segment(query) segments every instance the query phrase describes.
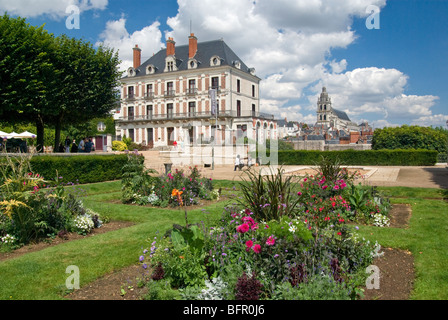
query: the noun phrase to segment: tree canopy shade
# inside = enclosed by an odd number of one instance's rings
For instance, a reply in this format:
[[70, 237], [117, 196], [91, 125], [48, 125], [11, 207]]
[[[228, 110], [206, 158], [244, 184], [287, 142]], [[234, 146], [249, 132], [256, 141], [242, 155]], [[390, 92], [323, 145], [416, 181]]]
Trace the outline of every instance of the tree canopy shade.
[[102, 47], [95, 49], [90, 43], [62, 35], [58, 37], [48, 33], [43, 27], [34, 27], [27, 24], [24, 18], [11, 18], [6, 14], [0, 18], [0, 115], [2, 119], [11, 122], [32, 122], [36, 123], [38, 149], [43, 149], [44, 125], [55, 127], [55, 148], [59, 145], [61, 128], [67, 124], [76, 125], [95, 118], [107, 116], [114, 107], [117, 101], [118, 81], [121, 75], [117, 68], [120, 62], [118, 55], [113, 49]]
[[372, 141], [372, 149], [376, 150], [385, 149], [418, 149], [435, 150], [441, 153], [447, 153], [447, 147], [448, 131], [442, 128], [436, 128], [404, 125], [400, 127], [389, 127], [375, 130]]

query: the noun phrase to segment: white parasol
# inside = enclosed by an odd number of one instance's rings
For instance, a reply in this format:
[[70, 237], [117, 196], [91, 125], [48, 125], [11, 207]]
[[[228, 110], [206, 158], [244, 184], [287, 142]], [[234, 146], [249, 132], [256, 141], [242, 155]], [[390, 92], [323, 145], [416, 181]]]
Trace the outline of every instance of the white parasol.
[[24, 132], [20, 134], [16, 134], [14, 137], [14, 138], [18, 138], [25, 139], [29, 138], [33, 139], [37, 137], [36, 134], [31, 133], [27, 131]]

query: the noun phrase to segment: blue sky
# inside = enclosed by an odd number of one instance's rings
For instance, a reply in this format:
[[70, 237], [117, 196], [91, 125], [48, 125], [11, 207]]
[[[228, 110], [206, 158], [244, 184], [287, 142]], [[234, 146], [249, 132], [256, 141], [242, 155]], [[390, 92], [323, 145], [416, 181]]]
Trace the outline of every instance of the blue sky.
[[[200, 41], [222, 38], [263, 79], [261, 87], [261, 111], [275, 114], [277, 118], [284, 118], [311, 123], [315, 122], [315, 110], [318, 96], [322, 86], [326, 86], [336, 108], [347, 112], [354, 122], [367, 121], [377, 127], [410, 124], [444, 126], [448, 119], [447, 90], [448, 67], [446, 62], [448, 50], [448, 1], [398, 0], [324, 0], [320, 2], [301, 0], [162, 0], [128, 0], [0, 0], [0, 11], [8, 10], [11, 15], [25, 17], [33, 25], [45, 24], [48, 31], [57, 35], [64, 33], [72, 37], [82, 38], [95, 44], [102, 42], [119, 50], [123, 69], [131, 65], [132, 46], [138, 43], [143, 51], [143, 60], [164, 47], [166, 36], [172, 36], [179, 45], [186, 44], [191, 22]], [[81, 8], [79, 30], [66, 29], [66, 6], [75, 3]], [[366, 11], [368, 5], [375, 5], [380, 11], [379, 29], [368, 29], [365, 22], [371, 13]]]

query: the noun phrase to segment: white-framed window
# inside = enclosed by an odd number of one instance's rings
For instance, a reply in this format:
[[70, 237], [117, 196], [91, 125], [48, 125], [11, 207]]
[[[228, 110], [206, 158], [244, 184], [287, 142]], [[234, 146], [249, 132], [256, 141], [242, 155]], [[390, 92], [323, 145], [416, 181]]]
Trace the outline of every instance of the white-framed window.
[[99, 122], [97, 126], [97, 131], [100, 132], [104, 132], [106, 129], [106, 124], [105, 126], [104, 122]]
[[165, 61], [166, 61], [166, 64], [164, 72], [168, 72], [177, 71], [177, 67], [175, 58], [172, 56], [168, 56]]
[[155, 66], [153, 65], [148, 65], [146, 68], [146, 73], [149, 74], [154, 74], [156, 70]]
[[128, 77], [132, 77], [136, 76], [136, 71], [133, 67], [129, 67], [131, 68], [128, 68], [127, 73]]
[[198, 67], [198, 63], [196, 59], [190, 59], [188, 62], [188, 69], [196, 69]]
[[210, 61], [210, 65], [213, 66], [220, 66], [221, 64], [221, 58], [219, 56], [215, 55], [216, 56], [211, 57]]

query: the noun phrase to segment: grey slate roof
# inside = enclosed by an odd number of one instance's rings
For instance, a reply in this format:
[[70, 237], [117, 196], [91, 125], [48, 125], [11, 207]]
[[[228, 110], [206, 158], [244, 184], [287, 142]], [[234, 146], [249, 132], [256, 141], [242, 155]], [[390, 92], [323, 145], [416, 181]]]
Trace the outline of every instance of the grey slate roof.
[[280, 127], [284, 127], [286, 126], [288, 128], [293, 128], [294, 126], [294, 122], [291, 121], [287, 122], [283, 119], [281, 120], [277, 120], [277, 126]]
[[[210, 61], [213, 56], [219, 56], [221, 59], [221, 65], [234, 66], [234, 61], [239, 61], [241, 65], [240, 70], [250, 74], [250, 69], [234, 52], [223, 40], [212, 40], [214, 41], [198, 42], [198, 49], [194, 59], [198, 60], [198, 65], [197, 69], [210, 68]], [[157, 53], [137, 68], [136, 77], [146, 76], [146, 69], [148, 65], [153, 65], [156, 69], [155, 74], [164, 74], [166, 54], [166, 49], [162, 49]], [[178, 71], [188, 70], [189, 52], [189, 45], [175, 46], [175, 55], [177, 62]]]
[[314, 141], [325, 140], [324, 136], [322, 135], [308, 135], [307, 138], [309, 141]]
[[336, 114], [339, 119], [347, 121], [351, 121], [346, 113], [346, 112], [341, 111], [334, 108], [332, 108], [333, 112]]

